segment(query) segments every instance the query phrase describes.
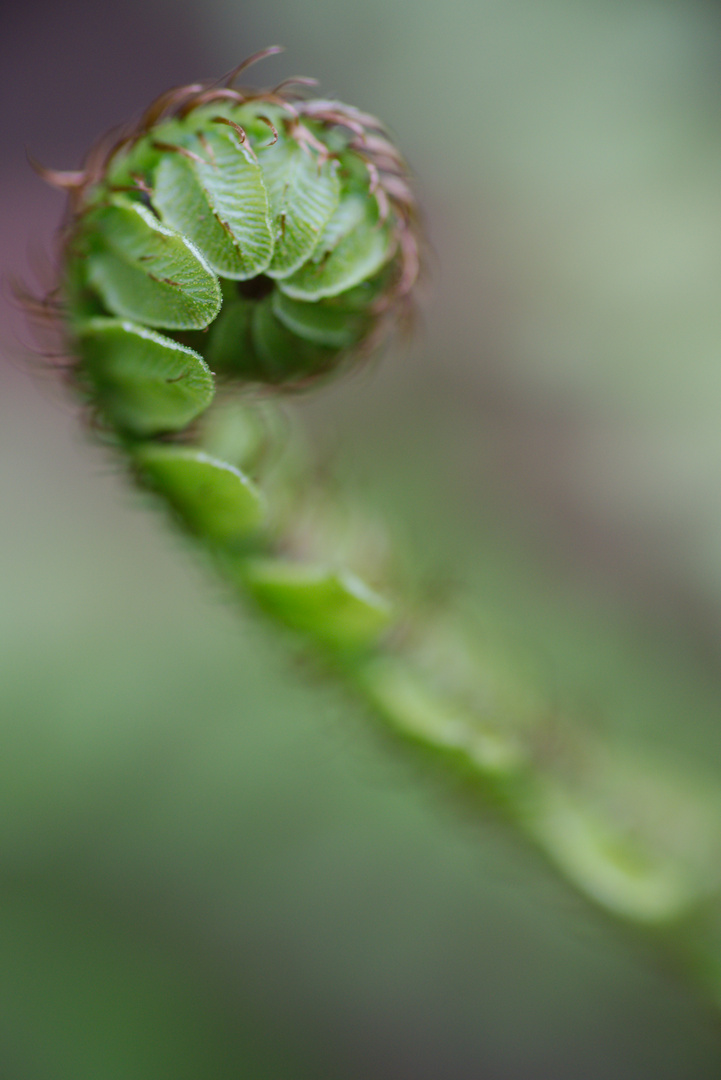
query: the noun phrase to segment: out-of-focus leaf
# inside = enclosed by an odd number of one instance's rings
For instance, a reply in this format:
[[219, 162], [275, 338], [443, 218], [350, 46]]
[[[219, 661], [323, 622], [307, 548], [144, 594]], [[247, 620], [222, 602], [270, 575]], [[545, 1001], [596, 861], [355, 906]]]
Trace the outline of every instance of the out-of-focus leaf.
[[231, 375], [243, 375], [252, 370], [255, 362], [251, 334], [252, 317], [255, 305], [250, 301], [238, 296], [225, 300], [221, 313], [210, 329], [207, 335], [207, 344], [203, 351], [208, 363], [215, 372], [223, 371]]
[[359, 340], [367, 326], [368, 320], [360, 314], [346, 310], [342, 305], [332, 306], [323, 302], [309, 303], [292, 299], [278, 290], [273, 295], [272, 302], [273, 312], [286, 328], [306, 340], [321, 345], [338, 348], [348, 348]]
[[337, 357], [337, 350], [300, 338], [277, 319], [273, 312], [271, 298], [267, 299], [256, 305], [253, 315], [252, 335], [256, 353], [262, 370], [262, 377], [273, 383], [297, 379], [309, 375], [319, 373], [331, 366]]
[[264, 509], [262, 497], [253, 483], [238, 468], [195, 448], [151, 444], [141, 447], [136, 454], [136, 461], [145, 476], [157, 490], [161, 491], [191, 531], [218, 543], [229, 544], [243, 539], [256, 530], [261, 523]]
[[389, 625], [392, 615], [389, 603], [365, 584], [360, 578], [350, 572], [315, 564], [302, 564], [283, 559], [261, 558], [245, 561], [240, 571], [243, 580], [261, 606], [292, 628], [310, 636], [332, 651], [354, 650], [372, 645]]

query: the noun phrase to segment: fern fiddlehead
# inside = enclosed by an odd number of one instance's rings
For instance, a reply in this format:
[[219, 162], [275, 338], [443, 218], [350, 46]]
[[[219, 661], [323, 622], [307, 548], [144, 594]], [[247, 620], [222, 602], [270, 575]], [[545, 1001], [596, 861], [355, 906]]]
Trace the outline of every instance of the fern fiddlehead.
[[[305, 97], [290, 83], [260, 92], [236, 85], [248, 61], [220, 83], [179, 87], [163, 95], [127, 130], [96, 145], [78, 173], [43, 173], [70, 194], [60, 286], [39, 305], [39, 314], [62, 328], [73, 383], [103, 437], [125, 456], [134, 480], [155, 497], [208, 555], [225, 581], [314, 648], [397, 734], [426, 746], [462, 770], [512, 824], [586, 896], [608, 913], [663, 939], [721, 1005], [721, 971], [716, 969], [718, 831], [691, 799], [676, 805], [651, 777], [626, 772], [588, 738], [572, 767], [543, 752], [544, 718], [504, 679], [457, 621], [426, 619], [394, 585], [393, 565], [361, 519], [343, 523], [315, 484], [294, 438], [279, 418], [278, 390], [305, 388], [342, 370], [375, 347], [395, 325], [408, 321], [419, 267], [420, 241], [415, 198], [404, 162], [380, 121], [340, 102]], [[666, 827], [676, 812], [690, 815], [685, 833]]]

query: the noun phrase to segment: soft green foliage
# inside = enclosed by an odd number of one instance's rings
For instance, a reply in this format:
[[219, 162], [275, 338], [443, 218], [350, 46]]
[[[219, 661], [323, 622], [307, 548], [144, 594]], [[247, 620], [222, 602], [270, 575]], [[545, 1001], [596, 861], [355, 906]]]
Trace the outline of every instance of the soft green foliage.
[[451, 700], [432, 686], [419, 670], [404, 661], [392, 656], [377, 656], [359, 671], [361, 684], [375, 706], [395, 729], [405, 736], [440, 749], [451, 750], [467, 756], [470, 761], [481, 768], [487, 778], [505, 778], [516, 773], [524, 761], [523, 752], [512, 732], [505, 732], [491, 723], [484, 723], [471, 709]]
[[96, 288], [112, 314], [142, 322], [150, 326], [171, 329], [191, 329], [206, 327], [219, 312], [221, 300], [219, 285], [201, 254], [187, 238], [161, 224], [144, 205], [119, 198], [115, 198], [91, 215], [86, 226], [91, 254], [88, 259], [87, 272], [89, 283]]
[[[163, 157], [155, 173], [154, 203], [164, 222], [192, 240], [203, 252], [211, 268], [218, 274], [231, 279], [249, 279], [265, 271], [268, 267], [274, 247], [269, 210], [269, 201], [259, 164], [246, 147], [242, 146], [234, 132], [221, 129], [207, 131], [202, 145], [197, 141], [192, 151], [196, 156], [190, 159], [170, 152]], [[210, 163], [199, 156], [205, 151]]]
[[329, 297], [336, 297], [371, 277], [379, 271], [387, 260], [389, 241], [388, 233], [380, 224], [374, 203], [352, 196], [345, 201], [348, 216], [340, 220], [332, 219], [319, 241], [309, 261], [292, 276], [282, 283], [281, 288], [285, 294], [297, 300], [313, 301]]
[[316, 161], [299, 146], [292, 143], [281, 143], [276, 146], [259, 149], [259, 157], [271, 207], [275, 243], [273, 255], [267, 271], [272, 278], [284, 279], [300, 268], [315, 251], [319, 236], [338, 207], [340, 196], [340, 183], [338, 177], [338, 163], [332, 160]]
[[144, 481], [161, 493], [190, 530], [210, 541], [230, 545], [242, 540], [257, 529], [263, 518], [263, 501], [255, 485], [239, 470], [232, 465], [195, 448], [152, 444], [143, 444], [134, 456]]
[[202, 358], [191, 349], [151, 330], [130, 322], [97, 316], [83, 323], [77, 330], [79, 350], [83, 363], [83, 374], [89, 378], [92, 398], [108, 419], [122, 430], [138, 435], [151, 435], [158, 432], [182, 429], [209, 405], [214, 395], [213, 376]]
[[340, 303], [335, 306], [322, 303], [309, 304], [296, 301], [279, 291], [272, 296], [272, 307], [274, 315], [290, 330], [303, 339], [321, 345], [338, 348], [350, 347], [362, 336], [366, 327], [367, 317]]
[[241, 569], [241, 581], [266, 611], [295, 630], [304, 634], [334, 652], [357, 651], [373, 646], [391, 621], [391, 608], [387, 601], [372, 590], [356, 575], [344, 569], [332, 569], [325, 566], [266, 558], [247, 560]]
[[[235, 413], [209, 412], [215, 384], [209, 366], [244, 393], [250, 384], [304, 383], [332, 371], [388, 319], [399, 319], [417, 271], [418, 251], [413, 203], [399, 156], [377, 122], [335, 102], [278, 104], [278, 96], [192, 88], [180, 88], [171, 117], [156, 107], [132, 137], [79, 183], [75, 202], [81, 206], [68, 234], [65, 291], [70, 313], [67, 330], [78, 352], [78, 383], [113, 432], [139, 483], [165, 502], [174, 519], [207, 551], [231, 591], [253, 601], [269, 619], [289, 629], [357, 692], [394, 733], [446, 759], [588, 898], [610, 914], [681, 941], [719, 882], [706, 866], [718, 843], [718, 826], [700, 806], [693, 847], [654, 829], [649, 814], [630, 830], [619, 806], [646, 800], [651, 807], [664, 804], [666, 789], [651, 776], [640, 793], [636, 774], [610, 769], [592, 739], [584, 749], [584, 769], [576, 773], [546, 747], [574, 740], [549, 729], [549, 717], [523, 705], [524, 681], [516, 672], [503, 679], [460, 620], [448, 632], [402, 590], [392, 556], [380, 559], [361, 518], [349, 516], [351, 540], [316, 488], [313, 473], [271, 406], [251, 402]], [[704, 973], [718, 999], [721, 989]]]
[[699, 895], [692, 870], [662, 851], [654, 851], [639, 843], [638, 838], [614, 826], [612, 820], [583, 796], [550, 785], [541, 788], [532, 806], [533, 815], [529, 826], [542, 847], [578, 887], [603, 906], [622, 917], [649, 923], [668, 923], [692, 908]]
[[323, 370], [332, 365], [336, 350], [317, 344], [305, 334], [294, 333], [286, 323], [277, 318], [269, 296], [254, 306], [251, 325], [251, 335], [258, 368], [270, 382], [282, 381], [283, 373], [291, 368], [300, 376]]
[[[169, 332], [212, 331], [192, 338], [192, 346], [218, 368], [251, 381], [283, 383], [304, 380], [332, 370], [384, 322], [393, 306], [401, 310], [417, 273], [418, 255], [414, 229], [415, 210], [409, 187], [402, 180], [403, 163], [378, 123], [367, 117], [369, 140], [354, 111], [335, 102], [321, 103], [321, 110], [285, 104], [272, 94], [248, 99], [233, 90], [219, 91], [214, 105], [204, 104], [209, 94], [192, 87], [181, 90], [177, 114], [156, 124], [144, 124], [118, 149], [85, 175], [76, 195], [83, 211], [69, 227], [65, 281], [77, 333], [82, 334], [82, 317], [90, 313], [119, 317]], [[335, 298], [333, 310], [318, 307], [319, 300]], [[187, 333], [177, 339], [188, 345]]]

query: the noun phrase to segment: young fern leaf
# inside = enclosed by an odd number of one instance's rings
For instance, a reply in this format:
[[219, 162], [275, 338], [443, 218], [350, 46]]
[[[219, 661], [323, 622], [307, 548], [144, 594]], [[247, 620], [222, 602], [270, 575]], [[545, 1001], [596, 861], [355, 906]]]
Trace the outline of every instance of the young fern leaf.
[[134, 454], [141, 481], [161, 494], [189, 531], [211, 542], [231, 547], [244, 541], [261, 527], [264, 515], [264, 500], [257, 488], [245, 474], [231, 464], [193, 447], [143, 443]]
[[357, 196], [350, 196], [345, 204], [351, 212], [345, 222], [353, 221], [353, 227], [341, 233], [332, 218], [310, 259], [291, 276], [280, 281], [279, 288], [284, 294], [296, 300], [315, 301], [330, 297], [336, 297], [373, 277], [388, 261], [393, 249], [391, 230], [379, 220], [378, 209], [373, 200], [362, 200]]
[[267, 273], [273, 278], [283, 279], [300, 269], [313, 253], [326, 225], [338, 206], [340, 197], [337, 159], [316, 160], [298, 144], [288, 140], [280, 140], [273, 145], [260, 150], [258, 155], [269, 196], [274, 230], [274, 251]]
[[217, 315], [222, 303], [219, 284], [206, 260], [189, 238], [162, 225], [148, 208], [140, 203], [115, 197], [90, 214], [84, 226], [90, 252], [86, 267], [88, 285], [96, 291], [110, 313], [154, 327], [169, 329], [199, 329], [207, 326]]
[[[695, 844], [679, 843], [677, 833], [636, 825], [631, 829], [620, 810], [648, 790], [653, 807], [668, 803], [664, 786], [608, 766], [608, 755], [586, 753], [583, 777], [570, 776], [539, 750], [546, 718], [536, 703], [525, 705], [516, 680], [499, 677], [497, 664], [462, 630], [418, 617], [393, 592], [393, 575], [371, 561], [368, 579], [337, 556], [348, 545], [328, 509], [308, 532], [301, 494], [323, 506], [292, 445], [283, 464], [268, 464], [267, 443], [287, 441], [268, 402], [258, 401], [258, 387], [306, 387], [355, 361], [408, 316], [420, 259], [416, 202], [403, 160], [378, 120], [341, 103], [210, 84], [181, 87], [160, 99], [112, 146], [91, 151], [85, 170], [55, 178], [71, 192], [60, 289], [65, 347], [75, 357], [74, 382], [134, 476], [210, 554], [221, 575], [274, 619], [314, 647], [396, 732], [458, 765], [517, 829], [587, 897], [608, 913], [662, 936], [721, 1004], [721, 964], [707, 960], [717, 920], [714, 898], [721, 884], [718, 823], [689, 801]], [[210, 410], [216, 383], [211, 368], [226, 383], [223, 403]], [[227, 404], [231, 388], [244, 395], [246, 404]]]
[[210, 129], [196, 147], [207, 154], [208, 161], [195, 154], [191, 159], [170, 151], [162, 158], [154, 174], [153, 206], [158, 210], [164, 222], [192, 241], [203, 253], [209, 265], [216, 274], [229, 279], [245, 280], [256, 276], [267, 269], [274, 249], [269, 212], [268, 196], [260, 166], [247, 147], [240, 144], [234, 132]]
[[211, 404], [215, 389], [212, 373], [201, 356], [188, 347], [145, 327], [126, 321], [101, 316], [81, 321], [76, 330], [78, 353], [82, 360], [82, 367], [78, 374], [88, 382], [91, 397], [108, 419], [122, 432], [140, 436], [182, 430]]

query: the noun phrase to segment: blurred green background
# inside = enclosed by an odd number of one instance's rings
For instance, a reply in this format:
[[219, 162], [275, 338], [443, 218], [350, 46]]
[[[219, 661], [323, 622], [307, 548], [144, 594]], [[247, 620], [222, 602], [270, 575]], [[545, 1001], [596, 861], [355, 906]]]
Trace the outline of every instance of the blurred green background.
[[[500, 649], [520, 660], [548, 700], [656, 767], [673, 769], [699, 793], [716, 791], [721, 770], [721, 6], [698, 0], [468, 0], [342, 3], [337, 0], [131, 0], [115, 7], [88, 0], [28, 0], [6, 6], [0, 25], [0, 214], [4, 273], [26, 274], [51, 243], [62, 201], [30, 173], [24, 151], [55, 167], [75, 167], [92, 139], [174, 83], [217, 75], [260, 47], [280, 41], [289, 51], [253, 74], [263, 84], [294, 74], [315, 74], [325, 91], [384, 117], [396, 133], [420, 181], [433, 249], [430, 296], [415, 341], [297, 405], [351, 491], [391, 520], [412, 572], [424, 572], [440, 597], [457, 591]], [[498, 827], [461, 809], [452, 784], [390, 748], [361, 709], [252, 619], [237, 615], [184, 546], [126, 485], [115, 463], [82, 435], [71, 402], [26, 351], [22, 317], [6, 302], [0, 332], [0, 899], [0, 1076], [5, 1080], [202, 1080], [273, 1078], [505, 1080], [702, 1080], [720, 1075], [721, 1041], [705, 1010], [638, 946], [588, 910]]]

